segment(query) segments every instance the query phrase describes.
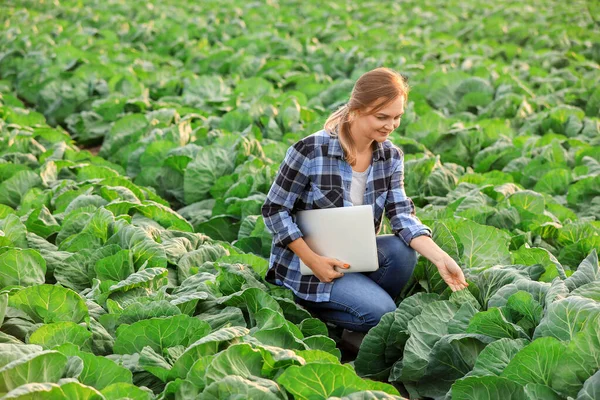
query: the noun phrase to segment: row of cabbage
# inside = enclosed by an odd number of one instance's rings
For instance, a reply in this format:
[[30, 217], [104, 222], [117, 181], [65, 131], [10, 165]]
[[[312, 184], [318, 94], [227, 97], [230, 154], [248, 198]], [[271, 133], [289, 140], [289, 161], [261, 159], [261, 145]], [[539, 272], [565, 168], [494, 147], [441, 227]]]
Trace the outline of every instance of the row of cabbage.
[[[374, 4], [365, 2], [342, 9], [331, 4], [306, 4], [301, 8], [250, 3], [229, 8], [214, 3], [142, 6], [115, 1], [102, 2], [86, 9], [68, 1], [55, 8], [41, 3], [10, 11], [11, 18], [0, 40], [7, 48], [0, 60], [5, 92], [14, 88], [19, 97], [42, 112], [52, 124], [63, 124], [81, 144], [103, 144], [99, 154], [110, 162], [95, 158], [93, 172], [82, 172], [83, 179], [107, 179], [108, 185], [127, 187], [144, 206], [120, 188], [116, 197], [86, 188], [77, 194], [96, 195], [120, 205], [92, 203], [149, 230], [156, 242], [166, 243], [150, 219], [162, 227], [205, 234], [202, 244], [225, 249], [230, 255], [242, 251], [268, 256], [271, 240], [258, 213], [285, 149], [297, 139], [320, 128], [323, 118], [345, 100], [359, 74], [380, 65], [392, 66], [409, 76], [412, 89], [403, 123], [391, 139], [406, 153], [406, 190], [420, 208], [418, 215], [434, 229], [436, 241], [463, 265], [471, 285], [470, 292], [451, 296], [433, 266], [422, 258], [400, 308], [367, 337], [356, 364], [359, 374], [404, 384], [413, 396], [479, 398], [482, 390], [496, 398], [558, 398], [595, 396], [598, 342], [592, 335], [597, 313], [597, 265], [593, 249], [600, 249], [598, 217], [600, 210], [598, 47], [598, 32], [580, 6], [556, 3], [543, 14], [533, 5], [499, 4], [489, 12], [476, 1], [447, 3], [450, 15], [431, 0], [413, 8], [393, 6], [391, 11], [402, 24], [390, 26], [387, 14], [372, 12]], [[211, 251], [181, 267], [167, 258], [167, 293], [173, 295], [176, 285], [200, 272], [202, 263], [223, 256]], [[21, 217], [40, 206], [41, 193], [15, 179], [9, 185], [18, 187], [8, 200]], [[62, 245], [63, 239], [85, 228], [70, 221], [57, 248], [78, 253], [101, 242], [89, 234]], [[554, 365], [556, 353], [580, 365], [576, 376], [560, 377]], [[30, 126], [44, 122], [38, 114], [6, 109], [13, 123]], [[102, 281], [88, 264], [88, 278], [70, 276], [56, 282], [86, 282], [75, 291], [84, 291]], [[527, 374], [519, 366], [530, 356], [552, 368]], [[48, 224], [45, 211], [24, 225], [33, 232]], [[247, 265], [264, 274], [265, 261], [246, 254]], [[62, 230], [64, 209], [45, 206]], [[187, 222], [160, 205], [168, 205], [143, 186], [153, 187]], [[502, 361], [494, 371], [482, 371], [500, 349]], [[121, 255], [109, 263], [130, 272]], [[35, 25], [38, 35], [26, 36], [23, 31]], [[60, 168], [61, 173], [78, 173], [77, 167]], [[130, 176], [135, 184], [115, 177], [114, 173]], [[199, 243], [193, 242], [184, 251], [199, 251]], [[580, 345], [591, 358], [577, 358]], [[253, 327], [251, 312], [246, 310], [247, 327]], [[116, 285], [119, 275], [103, 275]], [[189, 387], [178, 381], [169, 390]], [[560, 24], [545, 25], [559, 14]], [[282, 315], [291, 320], [279, 300]], [[538, 348], [553, 348], [549, 356]], [[242, 377], [265, 377], [253, 372]], [[289, 298], [282, 290], [275, 297]]]
[[[303, 121], [313, 122], [329, 106], [345, 99], [352, 80], [363, 72], [379, 65], [389, 65], [406, 74], [414, 85], [415, 112], [407, 114], [407, 119], [420, 121], [415, 132], [427, 137], [426, 126], [438, 128], [426, 141], [433, 142], [454, 122], [448, 115], [470, 121], [474, 116], [522, 118], [559, 106], [579, 107], [589, 117], [597, 117], [600, 98], [596, 65], [600, 60], [598, 30], [582, 2], [573, 5], [557, 2], [539, 12], [540, 1], [497, 3], [489, 10], [483, 1], [451, 2], [442, 10], [434, 0], [391, 6], [387, 14], [371, 12], [376, 3], [368, 1], [341, 7], [333, 3], [271, 4], [204, 1], [201, 5], [191, 2], [138, 5], [115, 0], [92, 2], [87, 8], [72, 0], [61, 1], [59, 5], [28, 0], [6, 7], [6, 28], [0, 36], [3, 52], [1, 74], [15, 82], [18, 95], [44, 113], [51, 124], [68, 124], [81, 142], [100, 142], [121, 110], [143, 112], [171, 104], [211, 119], [230, 112], [229, 121], [250, 117], [271, 137], [294, 131], [294, 117], [276, 121], [274, 113], [286, 114], [278, 99], [282, 92], [296, 92], [298, 104], [311, 103], [303, 111]], [[589, 125], [574, 109], [567, 107], [565, 112], [578, 114], [568, 127], [569, 137]], [[391, 15], [397, 23], [388, 23]], [[561, 23], [552, 23], [559, 15]], [[36, 35], [28, 34], [33, 26]]]
[[[254, 4], [239, 8], [213, 7], [212, 3], [203, 4], [203, 14], [195, 4], [145, 6], [105, 1], [93, 8], [76, 7], [68, 1], [55, 10], [41, 6], [12, 10], [11, 27], [1, 38], [9, 49], [1, 59], [2, 76], [20, 97], [44, 113], [50, 122], [63, 124], [80, 144], [101, 143], [100, 156], [121, 166], [137, 185], [152, 187], [200, 232], [237, 244], [245, 250], [268, 257], [270, 240], [257, 214], [288, 144], [318, 129], [325, 115], [346, 99], [357, 74], [379, 65], [391, 65], [408, 75], [412, 88], [403, 123], [392, 139], [407, 155], [406, 189], [427, 219], [456, 215], [505, 230], [512, 235], [511, 251], [526, 245], [546, 248], [566, 266], [574, 269], [600, 242], [593, 220], [600, 211], [600, 195], [599, 114], [597, 47], [586, 40], [598, 32], [583, 29], [590, 21], [561, 4], [554, 11], [571, 23], [538, 37], [523, 35], [533, 26], [540, 30], [544, 25], [535, 9], [512, 6], [496, 10], [505, 20], [486, 20], [486, 30], [476, 31], [477, 23], [459, 24], [456, 15], [439, 24], [439, 30], [460, 32], [460, 41], [443, 35], [428, 42], [429, 34], [419, 29], [436, 15], [434, 2], [406, 10], [407, 30], [416, 34], [403, 42], [404, 60], [391, 59], [389, 53], [377, 52], [377, 58], [356, 52], [329, 54], [332, 44], [352, 43], [334, 20], [321, 30], [311, 31], [323, 13], [321, 5], [307, 5], [307, 18], [290, 37], [280, 24], [298, 11], [284, 6], [275, 14]], [[370, 4], [352, 6], [365, 18], [354, 22], [357, 31], [369, 26], [366, 36], [396, 29], [383, 26], [381, 16], [362, 14]], [[466, 12], [479, 13], [477, 2], [453, 5]], [[38, 30], [37, 37], [23, 36], [23, 27], [34, 24]], [[508, 196], [523, 189], [538, 192], [518, 195], [510, 203]], [[268, 33], [281, 40], [256, 40]], [[505, 37], [494, 36], [500, 28], [509, 31]], [[109, 14], [96, 13], [100, 9], [111, 9]]]
[[[190, 224], [166, 207], [154, 193], [118, 175], [119, 167], [71, 146], [65, 132], [42, 125], [43, 116], [10, 105], [3, 107], [2, 194], [3, 265], [9, 273], [3, 276], [6, 310], [2, 327], [7, 343], [37, 344], [36, 350], [62, 348], [71, 357], [86, 349], [97, 355], [126, 354], [152, 352], [166, 361], [157, 370], [139, 362], [132, 371], [158, 378], [151, 387], [159, 391], [165, 382], [185, 378], [171, 373], [178, 360], [164, 356], [171, 346], [188, 346], [199, 335], [214, 333], [233, 323], [254, 328], [263, 345], [295, 349], [298, 338], [288, 323], [295, 320], [303, 336], [309, 332], [320, 334], [318, 348], [338, 354], [325, 326], [292, 303], [287, 293], [259, 281], [267, 261], [241, 252], [227, 243], [194, 232]], [[580, 369], [566, 386], [553, 369], [541, 371], [509, 390], [547, 394], [552, 381], [559, 393], [572, 395], [597, 368], [594, 335], [598, 321], [598, 263], [595, 251], [574, 271], [564, 268], [547, 249], [522, 247], [517, 251], [509, 252], [511, 237], [503, 231], [471, 221], [451, 218], [434, 222], [435, 241], [464, 266], [472, 291], [451, 295], [431, 265], [421, 261], [415, 278], [431, 293], [410, 296], [368, 336], [355, 365], [362, 375], [401, 382], [422, 396], [439, 397], [458, 378], [470, 371], [477, 361], [486, 366], [486, 345], [501, 339], [518, 340], [504, 360], [522, 365], [518, 351], [533, 339], [550, 336], [574, 345], [554, 344], [556, 348], [576, 347], [569, 353]], [[485, 192], [505, 195], [520, 215], [529, 216], [527, 206], [540, 196], [530, 191], [503, 192], [501, 186]], [[505, 390], [506, 381], [472, 380], [466, 395], [472, 390]], [[94, 381], [89, 353], [83, 382], [95, 387], [106, 387]], [[31, 367], [21, 357], [6, 369], [4, 377], [18, 376], [13, 369]], [[452, 354], [452, 374], [438, 366], [440, 354]], [[159, 345], [173, 330], [180, 333], [172, 344]], [[577, 238], [576, 224], [570, 224], [564, 238]], [[182, 329], [174, 316], [191, 323], [193, 328]], [[169, 317], [153, 320], [157, 327], [141, 325], [149, 317]], [[440, 387], [431, 384], [431, 377], [446, 377]], [[409, 373], [400, 360], [407, 358], [415, 370]], [[155, 331], [154, 339], [134, 330], [135, 323], [140, 332]], [[119, 349], [122, 341], [134, 341], [127, 350]], [[62, 306], [57, 310], [48, 306], [59, 299]], [[19, 103], [13, 96], [5, 96], [7, 103]], [[9, 354], [19, 354], [12, 345], [5, 350]], [[256, 313], [268, 314], [266, 323]], [[229, 370], [227, 375], [240, 375], [238, 370]], [[36, 120], [32, 129], [22, 125]], [[203, 386], [190, 386], [186, 388], [199, 391]], [[581, 356], [584, 344], [589, 358]], [[178, 381], [169, 390], [186, 384]], [[462, 398], [459, 388], [453, 398]], [[124, 359], [113, 356], [118, 365]], [[51, 385], [44, 390], [60, 390]], [[463, 352], [469, 349], [470, 361]]]
[[[76, 148], [65, 131], [44, 125], [42, 115], [16, 107], [14, 96], [6, 95], [0, 108], [1, 133], [0, 138], [0, 395], [7, 399], [43, 398], [52, 399], [112, 399], [191, 398], [222, 399], [233, 393], [249, 398], [300, 398], [342, 396], [361, 398], [363, 391], [399, 394], [391, 385], [360, 379], [349, 365], [340, 364], [340, 354], [325, 325], [293, 302], [289, 293], [261, 280], [267, 266], [266, 260], [194, 231], [191, 225], [172, 210], [152, 190], [136, 185], [121, 174], [120, 167]], [[316, 388], [306, 383], [316, 375], [325, 386]]]
[[[76, 395], [88, 398], [224, 398], [234, 393], [253, 398], [326, 398], [330, 396], [365, 397], [388, 398], [397, 392], [392, 386], [360, 379], [351, 366], [339, 364], [340, 355], [324, 324], [293, 303], [289, 293], [263, 282], [266, 260], [242, 252], [230, 244], [193, 231], [189, 223], [165, 206], [155, 194], [119, 175], [119, 167], [73, 147], [65, 132], [41, 124], [41, 116], [7, 104], [2, 107], [2, 199], [0, 263], [2, 267], [0, 303], [2, 365], [0, 373], [6, 398], [71, 398]], [[367, 336], [355, 364], [360, 376], [401, 383], [416, 397], [467, 399], [492, 393], [493, 398], [535, 399], [594, 398], [599, 382], [600, 271], [595, 250], [570, 274], [546, 249], [532, 248], [509, 253], [509, 236], [493, 227], [451, 217], [433, 223], [436, 242], [463, 265], [471, 288], [451, 295], [429, 264], [421, 263], [425, 280], [420, 283], [430, 291], [409, 296]], [[19, 117], [39, 119], [33, 127], [24, 126]], [[6, 104], [18, 100], [6, 96]]]
[[[430, 293], [417, 293], [403, 300], [395, 312], [386, 314], [380, 323], [367, 334], [355, 362], [356, 369], [361, 376], [392, 382], [401, 382], [413, 398], [458, 399], [596, 399], [600, 391], [600, 271], [597, 252], [593, 251], [568, 278], [558, 262], [554, 261], [561, 275], [548, 282], [541, 281], [546, 269], [540, 262], [532, 265], [516, 264], [497, 264], [492, 267], [464, 270], [470, 289], [450, 294], [442, 290], [445, 283], [438, 278], [426, 277], [433, 289]], [[450, 231], [457, 222], [449, 219], [434, 226], [436, 239], [455, 259], [460, 257], [458, 247], [465, 242], [455, 241]], [[472, 233], [495, 234], [487, 227], [477, 226]]]

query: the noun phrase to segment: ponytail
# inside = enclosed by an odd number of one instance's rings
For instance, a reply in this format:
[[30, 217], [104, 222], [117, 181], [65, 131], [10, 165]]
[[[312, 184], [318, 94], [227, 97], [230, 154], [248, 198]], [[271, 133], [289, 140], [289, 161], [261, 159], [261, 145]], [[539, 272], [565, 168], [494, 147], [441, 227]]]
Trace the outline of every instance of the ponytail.
[[355, 144], [350, 133], [350, 125], [349, 120], [350, 108], [348, 104], [345, 104], [329, 116], [324, 125], [324, 128], [330, 136], [338, 138], [345, 155], [345, 159], [351, 166], [355, 165], [357, 158], [357, 152]]

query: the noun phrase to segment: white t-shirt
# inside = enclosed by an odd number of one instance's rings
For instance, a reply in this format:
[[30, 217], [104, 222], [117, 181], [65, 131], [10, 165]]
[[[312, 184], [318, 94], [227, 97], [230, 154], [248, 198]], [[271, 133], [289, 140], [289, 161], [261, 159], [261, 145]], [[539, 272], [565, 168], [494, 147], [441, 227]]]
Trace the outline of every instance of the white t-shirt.
[[352, 180], [350, 194], [351, 200], [354, 206], [356, 206], [364, 204], [364, 197], [368, 175], [370, 167], [363, 172], [352, 171]]

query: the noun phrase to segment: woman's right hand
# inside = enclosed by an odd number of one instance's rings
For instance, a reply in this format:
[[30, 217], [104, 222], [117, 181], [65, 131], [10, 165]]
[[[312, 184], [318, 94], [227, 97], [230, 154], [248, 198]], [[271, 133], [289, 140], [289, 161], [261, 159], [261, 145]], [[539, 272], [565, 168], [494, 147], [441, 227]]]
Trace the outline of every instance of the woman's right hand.
[[344, 274], [336, 270], [335, 267], [339, 267], [341, 269], [348, 269], [349, 265], [337, 259], [331, 258], [315, 255], [315, 257], [305, 263], [313, 272], [316, 277], [323, 283], [331, 283], [335, 279], [342, 277]]

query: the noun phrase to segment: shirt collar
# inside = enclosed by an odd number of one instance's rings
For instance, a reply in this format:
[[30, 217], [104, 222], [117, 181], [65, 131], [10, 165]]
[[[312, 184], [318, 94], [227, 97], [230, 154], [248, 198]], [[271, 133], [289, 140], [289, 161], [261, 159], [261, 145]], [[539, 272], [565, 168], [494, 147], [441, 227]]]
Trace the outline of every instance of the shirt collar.
[[[339, 139], [335, 136], [330, 136], [329, 144], [328, 149], [328, 156], [342, 158], [344, 158], [344, 151], [342, 147]], [[373, 158], [375, 162], [384, 158], [384, 148], [383, 143], [377, 143], [376, 148], [373, 152]]]
[[374, 160], [376, 161], [385, 159], [384, 158], [384, 147], [383, 143], [378, 143], [376, 144], [376, 148], [374, 151]]

